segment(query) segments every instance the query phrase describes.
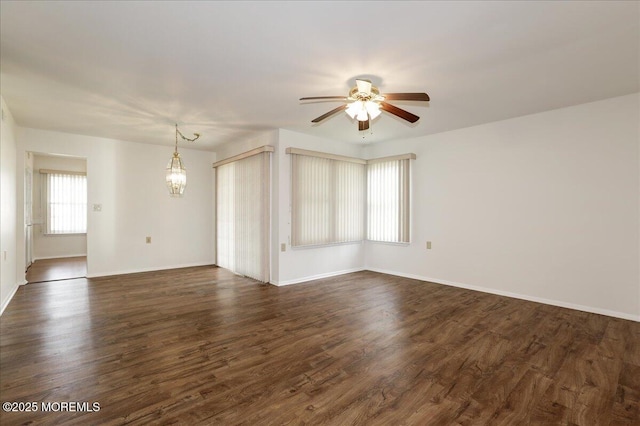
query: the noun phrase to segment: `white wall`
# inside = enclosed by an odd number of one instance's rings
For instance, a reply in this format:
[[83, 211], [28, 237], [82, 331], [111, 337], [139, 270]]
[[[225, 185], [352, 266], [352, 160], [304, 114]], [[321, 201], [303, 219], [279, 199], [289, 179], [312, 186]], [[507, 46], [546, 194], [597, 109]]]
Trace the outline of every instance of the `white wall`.
[[247, 152], [260, 147], [270, 145], [275, 147], [278, 143], [278, 130], [273, 130], [271, 131], [266, 131], [258, 135], [251, 138], [235, 140], [218, 146], [215, 149], [217, 161], [219, 161]]
[[0, 313], [3, 312], [18, 287], [18, 279], [16, 265], [16, 241], [17, 237], [16, 222], [17, 199], [16, 192], [16, 158], [17, 153], [15, 132], [16, 126], [14, 119], [3, 98], [0, 95], [0, 101], [2, 112], [2, 119], [0, 125], [0, 303]]
[[[20, 128], [18, 136], [18, 168], [24, 167], [20, 159], [26, 151], [76, 156], [87, 158], [88, 201], [89, 205], [87, 241], [88, 276], [97, 276], [209, 264], [213, 264], [213, 244], [211, 239], [213, 223], [211, 163], [215, 160], [215, 154], [178, 147], [188, 172], [188, 182], [184, 198], [172, 198], [168, 196], [165, 184], [165, 169], [173, 150], [171, 146], [161, 146], [32, 129]], [[18, 181], [18, 218], [22, 213], [21, 199], [22, 183]], [[94, 204], [101, 205], [102, 211], [93, 211]], [[152, 236], [152, 244], [145, 244], [146, 236]], [[18, 245], [25, 243], [19, 240]]]
[[[362, 157], [362, 145], [352, 144], [324, 139], [286, 130], [280, 130], [278, 147], [276, 153], [279, 165], [279, 178], [276, 184], [278, 188], [279, 198], [277, 207], [279, 220], [277, 234], [279, 239], [275, 245], [275, 253], [277, 253], [279, 273], [273, 283], [280, 285], [291, 284], [317, 278], [330, 276], [363, 269], [365, 263], [364, 258], [364, 243], [357, 243], [339, 244], [321, 247], [291, 248], [290, 244], [291, 230], [291, 183], [290, 158], [285, 152], [286, 148], [292, 147], [360, 158]], [[287, 248], [285, 252], [280, 252], [280, 246], [284, 242]]]
[[86, 172], [86, 158], [33, 154], [33, 207], [32, 211], [33, 233], [33, 254], [34, 260], [41, 259], [80, 256], [86, 256], [87, 249], [86, 234], [68, 235], [44, 235], [44, 229], [46, 212], [43, 208], [42, 177], [38, 170], [43, 169], [76, 172]]
[[[371, 269], [627, 318], [640, 320], [640, 271], [639, 96], [635, 94], [420, 138], [370, 146], [366, 151], [368, 158], [410, 152], [417, 153], [413, 171], [412, 244], [405, 246], [366, 243], [366, 266]], [[433, 241], [433, 250], [426, 250], [425, 241]]]

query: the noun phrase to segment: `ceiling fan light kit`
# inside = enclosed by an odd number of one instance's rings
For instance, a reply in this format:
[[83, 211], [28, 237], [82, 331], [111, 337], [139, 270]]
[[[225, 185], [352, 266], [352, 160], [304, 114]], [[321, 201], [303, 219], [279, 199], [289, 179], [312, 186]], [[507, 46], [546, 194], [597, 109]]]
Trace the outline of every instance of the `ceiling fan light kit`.
[[303, 97], [299, 101], [314, 100], [340, 100], [348, 102], [312, 120], [312, 123], [317, 123], [343, 110], [348, 114], [350, 118], [358, 120], [358, 127], [360, 131], [368, 130], [370, 121], [381, 115], [381, 111], [385, 111], [414, 124], [420, 117], [384, 101], [389, 100], [416, 101], [429, 101], [430, 99], [426, 93], [392, 93], [381, 95], [378, 88], [372, 85], [371, 81], [363, 79], [356, 79], [356, 86], [351, 89], [347, 97], [337, 96]]
[[378, 103], [371, 101], [353, 101], [348, 105], [346, 109], [346, 113], [353, 119], [357, 119], [359, 121], [366, 121], [370, 119], [373, 120], [381, 114], [380, 107]]

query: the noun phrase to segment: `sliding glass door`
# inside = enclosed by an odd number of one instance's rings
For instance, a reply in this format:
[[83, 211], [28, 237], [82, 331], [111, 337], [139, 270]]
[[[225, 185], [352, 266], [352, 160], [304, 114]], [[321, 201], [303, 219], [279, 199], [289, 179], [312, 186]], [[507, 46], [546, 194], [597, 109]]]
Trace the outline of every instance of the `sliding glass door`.
[[230, 159], [215, 164], [216, 171], [216, 243], [217, 265], [242, 275], [267, 283], [270, 278], [269, 260], [270, 200], [270, 151], [263, 151], [238, 156], [236, 160]]

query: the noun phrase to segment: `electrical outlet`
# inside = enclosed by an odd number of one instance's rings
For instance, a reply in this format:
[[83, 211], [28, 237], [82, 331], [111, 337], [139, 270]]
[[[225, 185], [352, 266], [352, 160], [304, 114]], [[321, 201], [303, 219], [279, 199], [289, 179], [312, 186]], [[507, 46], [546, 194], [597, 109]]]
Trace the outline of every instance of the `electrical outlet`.
[[146, 238], [146, 243], [149, 244], [151, 243], [151, 238], [152, 237], [148, 236]]
[[426, 249], [430, 250], [432, 247], [432, 243], [431, 241], [427, 241], [426, 244]]
[[281, 243], [281, 252], [285, 252], [286, 250], [286, 243]]
[[93, 211], [98, 212], [102, 211], [102, 205], [100, 204], [93, 204]]

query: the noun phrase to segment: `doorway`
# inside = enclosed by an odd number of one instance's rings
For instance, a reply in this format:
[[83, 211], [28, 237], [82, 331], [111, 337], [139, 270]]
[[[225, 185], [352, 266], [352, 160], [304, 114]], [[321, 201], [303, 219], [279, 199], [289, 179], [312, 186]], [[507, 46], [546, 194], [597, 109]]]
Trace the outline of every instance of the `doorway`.
[[25, 233], [26, 279], [28, 283], [86, 277], [87, 273], [87, 194], [86, 175], [87, 163], [85, 158], [62, 155], [27, 152], [25, 169]]

